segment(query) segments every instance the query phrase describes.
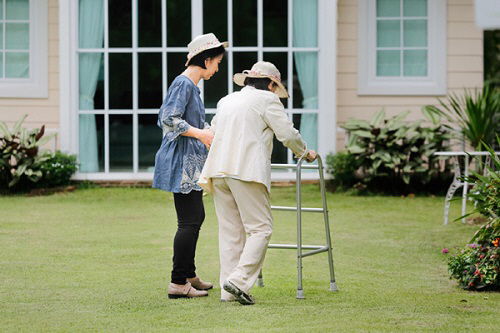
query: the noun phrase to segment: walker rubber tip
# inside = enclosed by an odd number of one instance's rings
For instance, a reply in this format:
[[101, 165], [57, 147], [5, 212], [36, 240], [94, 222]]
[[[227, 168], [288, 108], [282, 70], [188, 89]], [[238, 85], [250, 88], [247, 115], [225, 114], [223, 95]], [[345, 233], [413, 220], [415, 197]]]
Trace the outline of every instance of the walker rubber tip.
[[331, 282], [330, 285], [330, 291], [338, 291], [338, 289], [336, 283], [337, 282]]
[[297, 290], [296, 299], [305, 299], [304, 292], [303, 290]]
[[258, 278], [257, 281], [257, 286], [260, 287], [264, 287], [263, 279], [262, 278]]

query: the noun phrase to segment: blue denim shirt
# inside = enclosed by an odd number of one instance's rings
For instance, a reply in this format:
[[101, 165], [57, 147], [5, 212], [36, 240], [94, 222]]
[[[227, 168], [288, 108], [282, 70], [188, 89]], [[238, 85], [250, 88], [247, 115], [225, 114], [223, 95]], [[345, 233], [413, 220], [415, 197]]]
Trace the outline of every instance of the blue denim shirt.
[[201, 191], [203, 189], [196, 184], [203, 168], [208, 152], [204, 144], [197, 139], [181, 135], [192, 126], [201, 129], [209, 126], [205, 121], [205, 109], [200, 97], [200, 90], [190, 79], [180, 74], [174, 80], [168, 90], [167, 95], [159, 111], [158, 120], [158, 126], [163, 130], [163, 137], [161, 145], [156, 155], [153, 183], [153, 187], [170, 192], [187, 194], [193, 190]]

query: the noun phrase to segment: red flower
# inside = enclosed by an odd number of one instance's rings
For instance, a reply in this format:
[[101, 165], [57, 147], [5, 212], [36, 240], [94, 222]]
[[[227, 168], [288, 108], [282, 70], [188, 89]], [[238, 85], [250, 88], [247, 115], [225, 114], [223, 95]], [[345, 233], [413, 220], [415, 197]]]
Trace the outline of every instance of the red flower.
[[474, 287], [474, 283], [472, 282], [468, 285], [472, 287], [473, 285]]
[[480, 255], [480, 259], [483, 259], [484, 257], [484, 255]]
[[500, 238], [496, 238], [496, 239], [492, 241], [493, 245], [496, 247], [500, 246], [499, 245]]
[[474, 275], [479, 275], [480, 273], [481, 272], [477, 269], [474, 273]]

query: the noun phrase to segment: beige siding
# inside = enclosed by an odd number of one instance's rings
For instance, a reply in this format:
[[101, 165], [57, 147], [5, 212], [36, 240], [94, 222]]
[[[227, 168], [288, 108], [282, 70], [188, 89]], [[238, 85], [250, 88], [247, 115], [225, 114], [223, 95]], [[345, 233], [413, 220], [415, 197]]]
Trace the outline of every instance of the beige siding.
[[[422, 106], [429, 104], [436, 104], [436, 98], [427, 96], [358, 96], [357, 91], [357, 82], [358, 16], [356, 0], [338, 0], [338, 30], [337, 51], [338, 55], [337, 82], [337, 120], [338, 126], [350, 118], [369, 119], [377, 110], [384, 109], [389, 116], [408, 110], [413, 111], [408, 119], [417, 119], [421, 117], [420, 110]], [[470, 88], [482, 86], [483, 81], [483, 33], [474, 23], [474, 5], [473, 0], [453, 0], [447, 2], [447, 91], [462, 92], [464, 87]], [[339, 132], [337, 143], [337, 149], [342, 150], [344, 146], [344, 138], [343, 133]]]
[[58, 0], [49, 0], [48, 19], [48, 69], [49, 73], [48, 78], [48, 98], [25, 99], [21, 98], [12, 99], [6, 98], [0, 99], [0, 120], [6, 121], [11, 124], [25, 114], [28, 114], [25, 124], [26, 127], [31, 128], [39, 127], [45, 123], [46, 128], [55, 129], [59, 129], [59, 47]]

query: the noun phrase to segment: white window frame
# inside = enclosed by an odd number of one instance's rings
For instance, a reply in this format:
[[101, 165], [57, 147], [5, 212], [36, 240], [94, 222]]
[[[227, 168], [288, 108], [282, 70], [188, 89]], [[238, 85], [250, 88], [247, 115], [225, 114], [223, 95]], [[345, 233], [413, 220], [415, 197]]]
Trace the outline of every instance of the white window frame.
[[[318, 94], [319, 104], [317, 110], [293, 109], [293, 101], [289, 100], [287, 111], [291, 118], [294, 113], [318, 112], [318, 152], [325, 158], [328, 153], [335, 152], [336, 136], [336, 46], [337, 19], [331, 20], [337, 16], [337, 0], [318, 0], [318, 48], [296, 48], [292, 46], [291, 22], [292, 12], [292, 0], [288, 0], [289, 34], [289, 45], [285, 47], [264, 47], [262, 39], [263, 19], [262, 10], [263, 0], [258, 0], [258, 30], [259, 34], [258, 45], [251, 47], [232, 47], [232, 30], [227, 31], [230, 44], [228, 51], [228, 93], [233, 91], [232, 76], [233, 52], [257, 52], [258, 60], [262, 60], [264, 52], [277, 51], [288, 52], [288, 86], [291, 87], [293, 68], [293, 51], [318, 51]], [[96, 114], [106, 114], [106, 110], [78, 111], [78, 55], [79, 51], [77, 43], [78, 31], [78, 0], [62, 1], [59, 7], [60, 33], [60, 71], [61, 93], [60, 97], [61, 111], [61, 149], [78, 155], [78, 115], [87, 113]], [[134, 135], [133, 140], [133, 169], [129, 172], [110, 172], [109, 167], [108, 129], [109, 125], [105, 120], [105, 172], [82, 173], [76, 172], [75, 179], [106, 180], [128, 179], [135, 180], [152, 180], [152, 172], [140, 172], [137, 165], [138, 149], [136, 126], [137, 127], [137, 114], [151, 114], [151, 110], [139, 110], [134, 100], [134, 110], [121, 112], [114, 110], [112, 114], [133, 114]], [[203, 0], [192, 0], [192, 37], [202, 34]], [[162, 24], [163, 35], [162, 47], [149, 48], [151, 52], [162, 52], [163, 60], [163, 81], [168, 80], [165, 65], [167, 51], [187, 52], [187, 47], [166, 47], [166, 25], [165, 20]], [[295, 173], [273, 171], [273, 180], [295, 179]], [[228, 25], [232, 25], [232, 2], [228, 0]], [[318, 178], [317, 173], [305, 173], [303, 179]], [[146, 51], [134, 45], [126, 51]], [[166, 8], [166, 0], [162, 0], [162, 12]], [[137, 89], [137, 80], [134, 76], [133, 89]], [[206, 109], [207, 114], [214, 113], [216, 109]], [[105, 38], [104, 53], [109, 52]], [[198, 85], [203, 93], [203, 81]], [[85, 49], [84, 51], [104, 51], [101, 49], [97, 50]], [[138, 65], [134, 55], [133, 66]], [[293, 162], [290, 152], [288, 160]], [[166, 94], [166, 85], [162, 94]], [[294, 96], [291, 88], [289, 94]], [[136, 21], [136, 13], [132, 17]], [[105, 20], [105, 30], [107, 25]]]
[[425, 95], [436, 96], [446, 94], [447, 89], [446, 80], [446, 44], [447, 40], [446, 25], [446, 0], [428, 0], [427, 4], [428, 8], [428, 75], [424, 77], [376, 77], [376, 0], [358, 0], [358, 95]]
[[30, 0], [29, 4], [30, 16], [30, 48], [29, 52], [30, 56], [30, 77], [27, 79], [0, 79], [0, 98], [48, 98], [48, 0]]

